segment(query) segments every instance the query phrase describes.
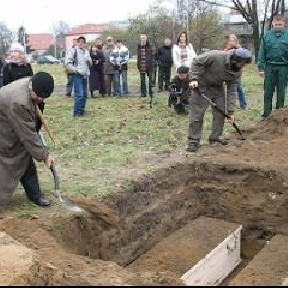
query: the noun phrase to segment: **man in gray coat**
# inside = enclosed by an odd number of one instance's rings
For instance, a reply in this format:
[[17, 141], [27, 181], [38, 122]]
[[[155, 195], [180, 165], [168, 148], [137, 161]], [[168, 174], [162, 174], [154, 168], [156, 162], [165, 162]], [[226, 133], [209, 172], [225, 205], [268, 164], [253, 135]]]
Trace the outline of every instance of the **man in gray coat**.
[[[251, 52], [243, 47], [232, 51], [209, 51], [195, 58], [192, 64], [191, 73], [191, 81], [190, 86], [198, 89], [193, 89], [190, 101], [191, 107], [189, 113], [188, 152], [197, 152], [200, 146], [200, 142], [205, 112], [209, 105], [208, 100], [201, 96], [199, 91], [203, 91], [209, 99], [216, 104], [217, 108], [226, 113], [225, 90], [225, 83], [227, 86], [227, 110], [229, 117], [229, 122], [233, 124], [234, 120], [234, 113], [237, 90], [237, 85], [240, 80], [242, 68], [248, 63], [252, 61]], [[222, 137], [225, 119], [225, 116], [212, 106], [212, 130], [209, 139], [209, 144], [218, 143], [226, 146], [229, 142]]]
[[[36, 130], [36, 105], [50, 96], [54, 89], [54, 79], [50, 74], [43, 72], [39, 72], [30, 78], [24, 78], [13, 82], [0, 90], [0, 161], [0, 212], [4, 210], [8, 205], [13, 193], [22, 177], [27, 174], [33, 165], [33, 158], [39, 161], [43, 161], [49, 168], [54, 161], [50, 155], [48, 150], [43, 144], [39, 135]], [[34, 177], [31, 181], [35, 188], [30, 194], [29, 199], [37, 205], [42, 206], [49, 206], [49, 200], [45, 198], [41, 191], [39, 186], [38, 177]]]
[[112, 92], [112, 86], [113, 88], [113, 96], [116, 96], [116, 90], [117, 90], [115, 78], [116, 71], [113, 64], [110, 60], [110, 56], [115, 48], [115, 43], [113, 38], [111, 37], [107, 37], [107, 42], [105, 46], [103, 48], [104, 57], [105, 59], [103, 67], [105, 86], [106, 92], [108, 96], [111, 96]]

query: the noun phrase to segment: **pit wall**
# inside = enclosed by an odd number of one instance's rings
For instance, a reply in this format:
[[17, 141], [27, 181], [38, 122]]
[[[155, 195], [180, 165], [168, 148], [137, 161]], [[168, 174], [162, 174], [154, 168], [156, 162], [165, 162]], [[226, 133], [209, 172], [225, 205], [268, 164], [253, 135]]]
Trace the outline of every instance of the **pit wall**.
[[103, 203], [110, 207], [119, 217], [119, 221], [115, 223], [104, 221], [94, 214], [76, 214], [70, 219], [55, 218], [55, 225], [59, 229], [53, 229], [54, 236], [71, 252], [107, 261], [112, 261], [122, 266], [127, 266], [173, 231], [182, 227], [189, 221], [202, 216], [223, 219], [243, 226], [242, 239], [269, 239], [277, 233], [288, 235], [285, 225], [288, 220], [288, 199], [287, 186], [279, 172], [241, 165], [216, 165], [211, 163], [191, 162], [186, 161], [161, 169], [134, 182], [131, 188], [113, 195], [105, 199]]

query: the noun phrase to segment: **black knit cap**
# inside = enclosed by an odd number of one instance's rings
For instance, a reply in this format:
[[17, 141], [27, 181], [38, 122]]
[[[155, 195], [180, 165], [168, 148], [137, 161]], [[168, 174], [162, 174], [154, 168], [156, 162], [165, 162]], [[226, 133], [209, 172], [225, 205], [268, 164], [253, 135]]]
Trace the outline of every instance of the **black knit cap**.
[[32, 90], [35, 92], [38, 97], [44, 98], [48, 98], [54, 90], [54, 80], [52, 76], [48, 73], [44, 72], [39, 72], [34, 75], [33, 75], [31, 80], [32, 82]]
[[189, 68], [185, 66], [180, 66], [179, 68], [178, 66], [177, 73], [181, 74], [185, 74], [189, 72]]

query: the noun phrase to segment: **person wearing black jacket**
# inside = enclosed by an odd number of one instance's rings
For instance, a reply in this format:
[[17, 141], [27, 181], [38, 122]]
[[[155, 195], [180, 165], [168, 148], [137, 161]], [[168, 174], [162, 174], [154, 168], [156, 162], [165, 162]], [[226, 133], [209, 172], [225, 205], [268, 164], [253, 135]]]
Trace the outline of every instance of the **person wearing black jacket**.
[[173, 64], [173, 57], [172, 52], [171, 39], [167, 37], [164, 41], [164, 45], [158, 49], [158, 92], [162, 92], [163, 90], [163, 85], [165, 91], [169, 91], [169, 86], [171, 75], [171, 68]]
[[149, 93], [150, 97], [152, 95], [153, 77], [153, 63], [152, 46], [147, 39], [147, 35], [145, 34], [141, 34], [140, 37], [140, 42], [138, 45], [137, 67], [140, 74], [140, 93], [141, 93], [140, 97], [146, 97], [147, 95], [146, 80], [146, 76], [148, 77], [149, 85]]

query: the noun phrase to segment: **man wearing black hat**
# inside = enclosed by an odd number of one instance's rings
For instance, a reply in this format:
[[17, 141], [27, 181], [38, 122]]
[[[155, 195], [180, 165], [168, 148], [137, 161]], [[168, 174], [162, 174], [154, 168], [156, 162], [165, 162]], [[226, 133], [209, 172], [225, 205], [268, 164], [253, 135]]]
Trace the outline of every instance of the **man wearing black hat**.
[[[193, 89], [190, 101], [191, 108], [189, 112], [188, 152], [197, 152], [200, 146], [200, 142], [205, 112], [209, 105], [209, 102], [198, 92], [201, 91], [216, 104], [217, 108], [225, 112], [226, 110], [224, 83], [227, 85], [227, 110], [230, 117], [229, 122], [233, 124], [234, 120], [234, 116], [233, 116], [235, 108], [237, 91], [237, 84], [240, 83], [241, 71], [244, 66], [252, 61], [252, 56], [250, 51], [244, 48], [239, 48], [232, 51], [210, 51], [196, 57], [192, 63], [191, 74], [192, 80], [190, 84]], [[222, 137], [223, 132], [225, 117], [212, 106], [212, 130], [209, 139], [209, 144], [218, 143], [222, 145], [227, 145], [228, 141]]]
[[177, 68], [177, 73], [172, 80], [169, 86], [170, 92], [168, 104], [169, 108], [172, 104], [177, 114], [186, 114], [187, 112], [189, 93], [189, 85], [190, 81], [189, 74], [189, 68], [185, 66], [181, 66]]
[[43, 144], [39, 135], [36, 130], [36, 106], [51, 95], [54, 89], [54, 79], [50, 74], [43, 72], [39, 72], [30, 78], [24, 78], [13, 82], [0, 90], [0, 151], [0, 212], [6, 208], [19, 182], [24, 177], [29, 183], [29, 190], [24, 189], [30, 201], [40, 206], [50, 206], [49, 200], [45, 198], [40, 189], [36, 168], [33, 158], [39, 161], [43, 161], [49, 168], [54, 161], [50, 155], [48, 150]]

